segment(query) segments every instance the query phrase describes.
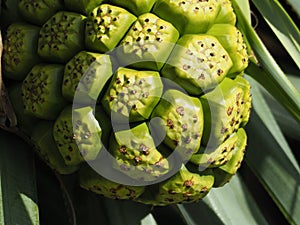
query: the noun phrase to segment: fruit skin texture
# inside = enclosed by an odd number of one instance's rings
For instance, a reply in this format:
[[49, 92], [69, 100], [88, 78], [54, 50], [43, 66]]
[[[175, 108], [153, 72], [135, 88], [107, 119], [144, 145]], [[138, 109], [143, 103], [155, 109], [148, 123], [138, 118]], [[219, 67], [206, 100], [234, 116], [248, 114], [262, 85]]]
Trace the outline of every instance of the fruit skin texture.
[[50, 168], [61, 174], [78, 176], [78, 183], [82, 188], [113, 199], [131, 200], [142, 203], [161, 206], [199, 201], [207, 195], [211, 189], [223, 186], [232, 178], [242, 163], [247, 143], [247, 134], [243, 128], [249, 120], [252, 100], [250, 83], [242, 76], [248, 64], [248, 50], [242, 34], [236, 26], [236, 18], [230, 0], [126, 0], [77, 0], [13, 0], [21, 18], [10, 18], [6, 21], [17, 21], [9, 25], [4, 35], [3, 64], [5, 79], [9, 80], [8, 89], [21, 131], [28, 136], [38, 154]]

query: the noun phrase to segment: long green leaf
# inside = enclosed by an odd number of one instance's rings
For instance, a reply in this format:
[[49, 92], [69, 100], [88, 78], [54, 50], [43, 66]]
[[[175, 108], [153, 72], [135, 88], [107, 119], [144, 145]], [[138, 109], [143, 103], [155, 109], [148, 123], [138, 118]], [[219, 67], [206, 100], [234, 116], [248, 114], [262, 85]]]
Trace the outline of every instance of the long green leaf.
[[298, 67], [300, 69], [300, 34], [299, 30], [293, 21], [288, 14], [277, 0], [271, 1], [251, 0], [253, 2], [277, 37], [290, 55]]
[[250, 83], [252, 88], [253, 102], [253, 108], [254, 108], [256, 112], [264, 123], [264, 126], [269, 130], [270, 134], [274, 137], [276, 137], [275, 142], [279, 145], [283, 152], [289, 159], [291, 164], [293, 165], [298, 172], [300, 172], [300, 169], [296, 159], [295, 158], [283, 134], [272, 113], [272, 112], [268, 106], [261, 92], [261, 87], [255, 80], [248, 76], [246, 76], [246, 77]]
[[246, 162], [256, 175], [282, 212], [290, 223], [294, 224], [298, 221], [300, 221], [300, 214], [298, 213], [300, 210], [300, 176], [299, 167], [284, 139], [273, 117], [270, 112], [265, 110], [268, 108], [266, 104], [259, 93], [259, 90], [252, 81], [254, 105], [254, 110], [247, 126], [247, 131], [249, 139], [248, 144], [248, 148], [246, 156]]
[[[283, 133], [289, 137], [300, 141], [300, 127], [296, 120], [289, 114], [285, 108], [284, 108], [262, 87], [261, 86], [261, 90], [267, 103], [270, 108], [271, 111], [275, 118]], [[291, 76], [287, 76], [300, 92], [300, 77], [295, 76]]]
[[255, 31], [247, 20], [240, 6], [241, 3], [235, 0], [233, 0], [233, 4], [238, 18], [240, 28], [243, 32], [247, 38], [248, 42], [253, 50], [258, 60], [259, 64], [260, 65], [256, 65], [256, 61], [252, 57], [249, 66], [247, 69], [247, 73], [255, 79], [267, 89], [297, 120], [300, 124], [300, 94], [286, 76], [272, 57], [258, 36]]
[[216, 189], [212, 189], [209, 193], [203, 200], [206, 205], [212, 210], [211, 212], [203, 207], [202, 203], [190, 204], [182, 205], [178, 205], [179, 208], [188, 225], [196, 225], [200, 224], [215, 225], [221, 224], [232, 225], [236, 225], [240, 224], [247, 225], [256, 225], [254, 224], [263, 225], [267, 223], [261, 212], [260, 212], [256, 203], [249, 192], [247, 188], [243, 182], [237, 174], [230, 182], [223, 187]]
[[39, 225], [39, 218], [37, 202], [36, 187], [35, 179], [34, 158], [32, 153], [26, 143], [25, 143], [16, 136], [0, 130], [0, 147], [1, 145], [0, 154], [0, 224], [7, 225], [14, 225], [18, 224], [23, 225]]

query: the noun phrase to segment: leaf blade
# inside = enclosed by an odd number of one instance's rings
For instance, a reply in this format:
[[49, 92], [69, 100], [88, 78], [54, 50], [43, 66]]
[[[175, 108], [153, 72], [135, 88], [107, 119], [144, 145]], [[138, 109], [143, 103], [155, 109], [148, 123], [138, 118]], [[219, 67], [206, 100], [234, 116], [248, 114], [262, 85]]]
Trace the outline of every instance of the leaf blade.
[[299, 30], [293, 21], [281, 5], [277, 0], [273, 1], [267, 1], [253, 0], [254, 4], [264, 18], [268, 24], [292, 58], [298, 67], [300, 69], [300, 34]]
[[39, 225], [39, 220], [36, 189], [33, 154], [24, 142], [17, 137], [0, 130], [0, 144], [1, 148], [0, 153], [0, 183], [1, 187], [0, 200], [1, 221], [3, 224], [10, 225], [20, 224], [25, 225]]

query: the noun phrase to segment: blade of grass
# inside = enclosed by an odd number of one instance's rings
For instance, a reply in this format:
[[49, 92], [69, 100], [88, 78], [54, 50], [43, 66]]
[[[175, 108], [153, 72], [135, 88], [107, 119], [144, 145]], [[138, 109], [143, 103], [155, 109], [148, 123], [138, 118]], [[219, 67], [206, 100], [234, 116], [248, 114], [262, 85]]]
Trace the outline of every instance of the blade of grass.
[[275, 34], [292, 58], [298, 67], [300, 69], [300, 34], [299, 30], [296, 25], [282, 6], [277, 0], [271, 1], [251, 0], [254, 4], [266, 21]]
[[245, 35], [249, 44], [253, 50], [258, 61], [259, 65], [255, 64], [257, 63], [255, 58], [250, 58], [250, 64], [247, 69], [247, 73], [260, 83], [294, 116], [296, 120], [300, 123], [300, 94], [288, 79], [276, 62], [272, 57], [246, 18], [248, 16], [244, 14], [240, 7], [240, 3], [235, 0], [233, 0], [233, 5], [238, 18], [238, 23], [239, 27]]
[[21, 224], [24, 225], [39, 225], [39, 213], [37, 201], [35, 174], [33, 155], [29, 148], [26, 144], [16, 136], [0, 130], [0, 144], [1, 148], [0, 153], [0, 224], [11, 225]]

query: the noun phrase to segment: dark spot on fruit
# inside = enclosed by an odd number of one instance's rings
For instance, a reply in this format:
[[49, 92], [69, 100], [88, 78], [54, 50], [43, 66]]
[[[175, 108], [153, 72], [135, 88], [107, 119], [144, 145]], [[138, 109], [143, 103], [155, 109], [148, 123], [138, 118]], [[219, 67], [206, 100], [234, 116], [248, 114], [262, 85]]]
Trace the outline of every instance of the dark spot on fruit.
[[184, 107], [180, 106], [178, 107], [177, 107], [176, 111], [180, 116], [184, 116]]
[[144, 144], [141, 144], [139, 147], [139, 148], [143, 153], [145, 155], [149, 155], [150, 153], [149, 149], [151, 149]]
[[134, 158], [134, 160], [137, 164], [141, 162], [142, 161], [141, 157], [137, 156]]
[[228, 128], [224, 127], [221, 129], [221, 134], [225, 134], [228, 130]]
[[222, 154], [225, 154], [227, 151], [227, 147], [224, 147], [222, 151]]
[[125, 147], [124, 145], [120, 147], [119, 150], [122, 154], [126, 154], [127, 152], [127, 150], [126, 145]]
[[173, 190], [169, 190], [168, 193], [172, 195], [176, 194], [177, 193]]
[[217, 73], [219, 77], [224, 71], [222, 69], [218, 69]]
[[71, 157], [69, 155], [65, 157], [67, 161], [71, 161]]

